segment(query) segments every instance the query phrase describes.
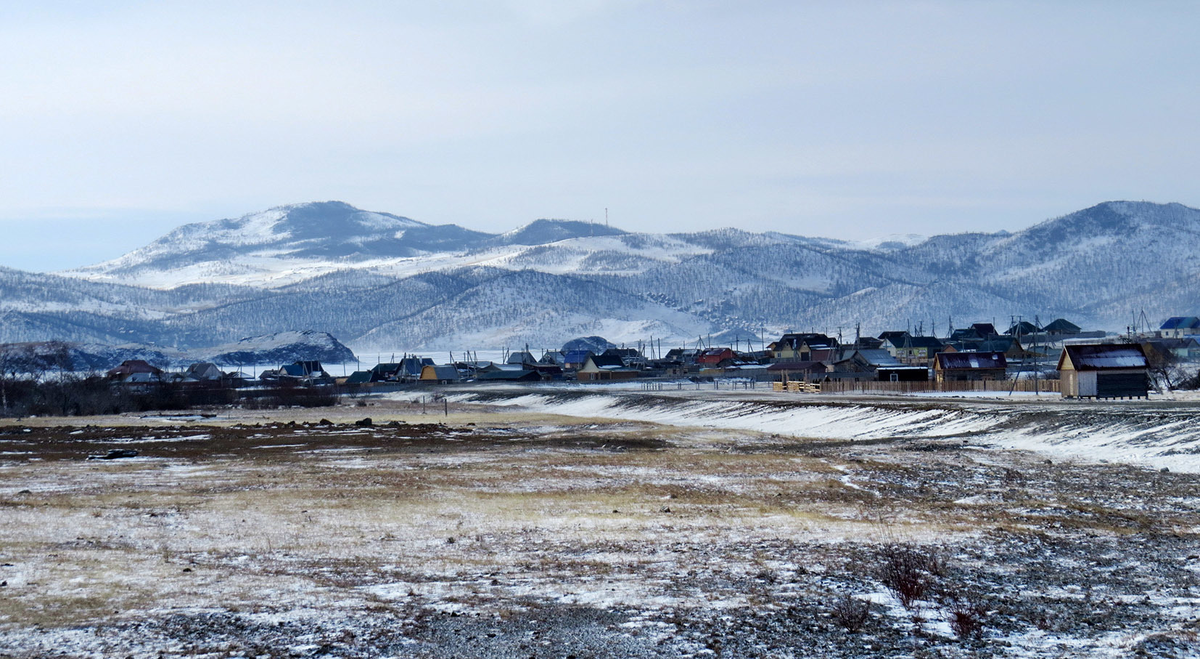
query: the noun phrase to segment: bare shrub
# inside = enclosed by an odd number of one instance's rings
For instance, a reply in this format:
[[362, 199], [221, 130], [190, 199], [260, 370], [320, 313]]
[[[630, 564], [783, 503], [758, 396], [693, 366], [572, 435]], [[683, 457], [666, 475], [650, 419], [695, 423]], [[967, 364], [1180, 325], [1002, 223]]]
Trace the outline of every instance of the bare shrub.
[[879, 578], [883, 584], [891, 590], [905, 608], [913, 609], [913, 604], [924, 597], [934, 584], [934, 575], [943, 573], [945, 568], [944, 562], [936, 553], [923, 551], [913, 546], [905, 544], [890, 544], [883, 547]]
[[966, 638], [976, 635], [982, 630], [983, 622], [986, 612], [983, 606], [962, 600], [957, 600], [948, 608], [948, 622], [952, 630], [960, 638]]
[[870, 603], [865, 600], [855, 598], [848, 594], [844, 594], [833, 604], [832, 613], [835, 622], [851, 633], [855, 633], [860, 630], [869, 618]]

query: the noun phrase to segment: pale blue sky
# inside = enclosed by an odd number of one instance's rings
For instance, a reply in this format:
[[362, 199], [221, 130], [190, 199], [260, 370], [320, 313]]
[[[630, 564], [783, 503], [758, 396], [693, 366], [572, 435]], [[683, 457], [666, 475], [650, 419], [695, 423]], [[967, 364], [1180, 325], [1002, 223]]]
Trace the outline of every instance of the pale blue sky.
[[854, 239], [897, 233], [1014, 230], [1106, 200], [1140, 199], [1200, 206], [1195, 174], [1200, 170], [1200, 52], [1194, 38], [1200, 2], [638, 2], [631, 0], [467, 2], [243, 2], [0, 3], [0, 265], [36, 270], [72, 267], [115, 257], [185, 222], [237, 216], [275, 205], [330, 198], [427, 221], [501, 232], [541, 217], [602, 220], [607, 206], [614, 224], [630, 230], [687, 231], [727, 226]]

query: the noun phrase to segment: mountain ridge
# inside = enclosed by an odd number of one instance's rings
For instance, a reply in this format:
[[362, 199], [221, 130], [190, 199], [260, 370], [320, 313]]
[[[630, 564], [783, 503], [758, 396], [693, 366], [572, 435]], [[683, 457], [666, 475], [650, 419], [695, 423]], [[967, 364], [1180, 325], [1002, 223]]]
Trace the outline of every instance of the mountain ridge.
[[540, 219], [506, 233], [492, 234], [359, 209], [339, 201], [280, 206], [237, 218], [183, 226], [116, 260], [66, 273], [38, 275], [0, 267], [0, 340], [141, 341], [180, 347], [224, 344], [241, 337], [292, 329], [326, 330], [356, 349], [482, 348], [509, 345], [557, 345], [571, 336], [609, 332], [608, 339], [629, 342], [654, 336], [673, 341], [726, 330], [779, 332], [794, 327], [888, 329], [920, 323], [942, 328], [952, 320], [1067, 316], [1088, 327], [1122, 328], [1132, 307], [1154, 315], [1193, 315], [1200, 306], [1200, 212], [1180, 203], [1105, 202], [1012, 232], [950, 234], [869, 244], [732, 228], [673, 234], [632, 233], [597, 223]]

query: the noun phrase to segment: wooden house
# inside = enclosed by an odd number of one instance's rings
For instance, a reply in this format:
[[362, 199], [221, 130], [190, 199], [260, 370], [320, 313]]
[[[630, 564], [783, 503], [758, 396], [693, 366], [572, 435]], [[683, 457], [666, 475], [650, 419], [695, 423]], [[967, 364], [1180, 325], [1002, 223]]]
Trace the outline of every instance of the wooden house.
[[1141, 346], [1136, 344], [1094, 344], [1090, 345], [1065, 345], [1058, 363], [1063, 398], [1147, 398], [1149, 385], [1148, 362]]
[[787, 333], [774, 343], [771, 352], [772, 358], [778, 362], [811, 361], [820, 361], [814, 358], [809, 354], [815, 350], [824, 350], [835, 349], [839, 346], [836, 339], [820, 333]]
[[934, 369], [935, 381], [940, 382], [999, 380], [1006, 379], [1007, 361], [1003, 352], [942, 352], [935, 355]]
[[943, 343], [935, 337], [913, 336], [904, 333], [899, 336], [893, 336], [884, 340], [883, 348], [894, 357], [905, 363], [923, 362], [927, 363], [943, 347]]
[[578, 369], [576, 375], [577, 379], [582, 382], [612, 381], [633, 379], [639, 376], [637, 370], [625, 367], [621, 359], [615, 356], [590, 356], [582, 368]]
[[458, 382], [461, 378], [459, 371], [452, 365], [424, 365], [419, 380], [424, 383], [451, 384], [449, 383]]

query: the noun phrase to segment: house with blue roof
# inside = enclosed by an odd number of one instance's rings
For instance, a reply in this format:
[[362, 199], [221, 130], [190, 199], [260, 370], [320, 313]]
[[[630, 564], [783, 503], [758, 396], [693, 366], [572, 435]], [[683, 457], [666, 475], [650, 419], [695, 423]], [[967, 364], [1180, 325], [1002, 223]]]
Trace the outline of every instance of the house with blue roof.
[[1172, 317], [1166, 320], [1160, 328], [1159, 333], [1162, 338], [1182, 338], [1186, 336], [1200, 335], [1200, 317], [1190, 316], [1192, 317]]

